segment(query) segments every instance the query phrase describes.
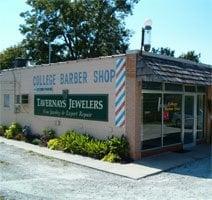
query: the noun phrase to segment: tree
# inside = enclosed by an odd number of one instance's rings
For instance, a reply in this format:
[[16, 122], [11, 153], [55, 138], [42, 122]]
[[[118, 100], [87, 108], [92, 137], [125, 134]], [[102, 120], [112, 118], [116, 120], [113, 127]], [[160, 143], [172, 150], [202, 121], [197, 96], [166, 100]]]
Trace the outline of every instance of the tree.
[[[175, 57], [175, 50], [171, 50], [169, 47], [165, 47], [164, 49], [164, 47], [156, 48], [153, 47], [151, 52], [156, 54], [163, 55], [172, 56], [170, 57]], [[194, 50], [193, 51], [189, 51], [186, 53], [184, 53], [179, 56], [179, 58], [183, 58], [184, 59], [193, 61], [199, 63], [200, 61], [201, 54], [199, 53], [200, 54], [196, 54]]]
[[201, 54], [200, 53], [198, 54], [195, 53], [195, 51], [189, 51], [186, 53], [184, 53], [179, 56], [179, 58], [181, 58], [193, 61], [199, 63], [200, 61]]
[[11, 68], [11, 67], [13, 63], [13, 62], [16, 58], [25, 57], [25, 52], [24, 48], [20, 45], [15, 45], [17, 46], [13, 46], [8, 48], [1, 52], [0, 53], [0, 70], [4, 69]]
[[128, 15], [132, 13], [133, 5], [137, 3], [139, 0], [78, 0], [27, 0], [26, 3], [32, 7], [32, 10], [20, 14], [25, 19], [25, 23], [20, 26], [20, 32], [26, 36], [23, 42], [25, 46], [29, 51], [29, 56], [33, 59], [35, 59], [40, 62], [47, 62], [48, 58], [48, 43], [52, 42], [52, 62], [70, 59], [75, 59], [92, 57], [103, 56], [119, 53], [124, 53], [128, 46], [128, 42], [131, 35], [129, 30], [125, 28], [124, 18]]
[[159, 54], [160, 55], [164, 55], [174, 57], [175, 55], [174, 56], [175, 52], [175, 51], [170, 49], [170, 48], [167, 47], [163, 48], [165, 47], [161, 47], [159, 48], [155, 49], [157, 48], [152, 48], [152, 53]]

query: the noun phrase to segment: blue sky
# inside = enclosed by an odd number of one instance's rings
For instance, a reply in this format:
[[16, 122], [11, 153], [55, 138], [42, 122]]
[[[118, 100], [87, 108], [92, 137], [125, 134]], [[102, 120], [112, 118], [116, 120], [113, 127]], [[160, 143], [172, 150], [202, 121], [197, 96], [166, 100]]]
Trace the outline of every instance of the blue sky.
[[[141, 28], [146, 18], [151, 18], [153, 22], [152, 37], [152, 47], [169, 47], [176, 51], [176, 55], [178, 55], [189, 50], [195, 50], [197, 53], [201, 53], [201, 62], [212, 64], [212, 27], [211, 23], [212, 17], [212, 0], [140, 0], [139, 4], [135, 5], [133, 15], [128, 17], [126, 20], [126, 26], [134, 32], [133, 36], [130, 40], [130, 49], [140, 49], [141, 33]], [[3, 1], [0, 1], [0, 25], [1, 29], [0, 34], [1, 38], [0, 43], [0, 51], [21, 41], [23, 38], [19, 31], [19, 24], [24, 23], [23, 19], [19, 16], [20, 12], [27, 10], [28, 8], [24, 0], [11, 0]]]

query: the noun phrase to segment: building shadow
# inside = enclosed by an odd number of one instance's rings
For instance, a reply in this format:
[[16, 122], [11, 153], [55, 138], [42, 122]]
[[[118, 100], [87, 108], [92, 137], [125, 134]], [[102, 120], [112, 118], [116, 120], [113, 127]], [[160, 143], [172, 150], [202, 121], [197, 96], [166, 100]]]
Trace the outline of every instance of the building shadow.
[[202, 178], [212, 179], [212, 145], [201, 144], [196, 146], [189, 150], [177, 152], [168, 152], [144, 158], [139, 161], [134, 162], [145, 167], [147, 167], [146, 170], [148, 170], [148, 168], [153, 168], [159, 171], [164, 171], [168, 173], [173, 173], [181, 175], [192, 176]]

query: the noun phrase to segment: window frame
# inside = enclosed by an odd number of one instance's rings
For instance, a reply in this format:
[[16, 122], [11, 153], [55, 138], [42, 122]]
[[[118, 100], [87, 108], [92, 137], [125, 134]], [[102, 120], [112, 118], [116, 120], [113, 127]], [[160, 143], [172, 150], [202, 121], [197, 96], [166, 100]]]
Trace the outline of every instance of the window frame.
[[10, 108], [10, 94], [4, 94], [3, 96], [4, 102], [3, 106], [4, 104], [4, 108]]
[[[159, 147], [148, 149], [142, 150], [142, 142], [144, 141], [141, 141], [141, 151], [143, 152], [151, 150], [155, 150], [160, 149], [166, 147], [174, 146], [180, 144], [182, 144], [182, 135], [184, 131], [184, 121], [183, 116], [184, 110], [183, 106], [184, 106], [183, 100], [184, 102], [184, 97], [185, 95], [194, 94], [195, 96], [200, 95], [204, 95], [207, 93], [205, 92], [199, 92], [197, 88], [200, 85], [189, 85], [191, 86], [195, 86], [195, 92], [186, 92], [185, 90], [185, 86], [189, 84], [180, 84], [178, 85], [182, 85], [182, 91], [173, 91], [165, 90], [165, 84], [168, 82], [162, 82], [162, 90], [155, 90], [141, 89], [141, 93], [142, 95], [145, 93], [161, 94], [162, 96], [162, 107], [161, 122], [162, 126], [161, 133], [161, 141], [162, 139], [161, 145], [162, 143], [161, 147]], [[177, 143], [169, 145], [164, 146], [163, 142], [164, 132], [164, 126], [163, 128], [164, 122], [163, 118], [164, 108], [164, 94], [181, 94], [182, 96], [182, 110], [181, 108], [182, 116], [182, 126], [181, 143]], [[205, 115], [204, 113], [204, 129], [205, 127]], [[143, 127], [143, 120], [142, 122], [142, 129]], [[143, 118], [143, 112], [142, 114], [142, 120]], [[143, 107], [143, 103], [142, 101], [142, 105]]]

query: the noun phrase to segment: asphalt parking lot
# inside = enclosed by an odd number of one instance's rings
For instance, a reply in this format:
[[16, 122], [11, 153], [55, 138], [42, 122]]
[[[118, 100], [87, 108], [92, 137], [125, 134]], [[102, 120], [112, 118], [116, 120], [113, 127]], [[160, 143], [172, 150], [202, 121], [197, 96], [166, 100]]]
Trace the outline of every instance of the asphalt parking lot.
[[211, 199], [212, 195], [212, 173], [211, 159], [209, 158], [202, 159], [198, 161], [190, 163], [182, 167], [150, 177], [138, 180], [134, 180], [80, 166], [67, 162], [39, 155], [30, 151], [26, 151], [0, 142], [0, 199], [16, 199], [27, 200], [31, 199], [35, 200], [42, 199], [56, 199], [60, 200], [67, 199], [93, 199], [101, 199], [105, 200], [112, 199], [120, 200], [127, 199], [146, 199], [150, 200], [155, 199], [207, 199]]

